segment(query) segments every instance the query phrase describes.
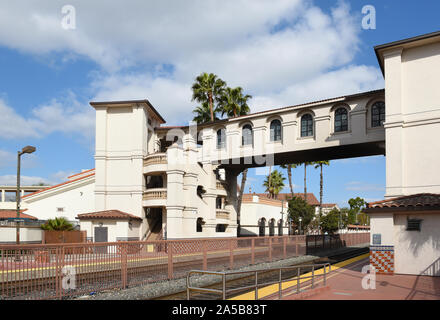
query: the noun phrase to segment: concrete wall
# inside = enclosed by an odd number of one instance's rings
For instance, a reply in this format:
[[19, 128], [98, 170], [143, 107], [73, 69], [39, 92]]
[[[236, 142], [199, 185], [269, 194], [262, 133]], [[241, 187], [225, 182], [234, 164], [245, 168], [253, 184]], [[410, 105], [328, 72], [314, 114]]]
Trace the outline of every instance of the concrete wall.
[[[420, 274], [440, 276], [439, 260], [440, 258], [440, 213], [434, 213], [432, 214], [426, 214], [408, 215], [396, 214], [394, 217], [394, 228], [393, 232], [395, 255], [395, 273], [412, 274], [418, 275]], [[421, 231], [406, 231], [407, 222], [407, 218], [415, 218], [423, 220], [421, 224]]]
[[[20, 243], [24, 244], [27, 243], [42, 243], [43, 234], [43, 230], [39, 227], [31, 226], [20, 226]], [[16, 242], [16, 226], [0, 226], [0, 243], [15, 244]]]

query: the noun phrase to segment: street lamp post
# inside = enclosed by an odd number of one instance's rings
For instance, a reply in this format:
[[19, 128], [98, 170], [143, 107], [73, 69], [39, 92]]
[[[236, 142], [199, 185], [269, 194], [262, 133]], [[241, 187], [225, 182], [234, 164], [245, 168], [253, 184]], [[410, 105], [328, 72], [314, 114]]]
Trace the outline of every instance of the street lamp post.
[[301, 233], [302, 228], [301, 227], [302, 217], [299, 217], [299, 231], [300, 235]]
[[18, 151], [17, 160], [17, 181], [16, 202], [16, 213], [17, 217], [16, 226], [16, 244], [20, 244], [20, 228], [19, 224], [20, 216], [20, 199], [21, 201], [20, 192], [20, 158], [22, 154], [28, 153], [28, 154], [32, 153], [36, 151], [36, 148], [32, 146], [27, 146], [23, 148], [22, 147], [22, 151]]

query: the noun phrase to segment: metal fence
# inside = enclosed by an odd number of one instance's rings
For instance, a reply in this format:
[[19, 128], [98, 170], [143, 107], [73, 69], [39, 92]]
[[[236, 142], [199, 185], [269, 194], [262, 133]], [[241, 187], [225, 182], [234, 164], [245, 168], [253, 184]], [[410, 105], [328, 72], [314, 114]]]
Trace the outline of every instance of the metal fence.
[[[185, 277], [191, 269], [216, 271], [237, 268], [253, 264], [278, 260], [306, 254], [306, 236], [283, 236], [244, 238], [202, 239], [180, 240], [139, 241], [104, 243], [54, 244], [36, 245], [0, 245], [0, 299], [43, 299], [60, 298], [92, 293], [114, 288], [122, 288], [164, 280]], [[350, 245], [366, 242], [367, 235], [362, 238], [357, 234], [344, 234], [345, 244]]]
[[312, 255], [330, 249], [339, 248], [364, 243], [370, 243], [370, 233], [352, 233], [350, 234], [343, 234], [321, 235], [306, 235], [306, 255]]

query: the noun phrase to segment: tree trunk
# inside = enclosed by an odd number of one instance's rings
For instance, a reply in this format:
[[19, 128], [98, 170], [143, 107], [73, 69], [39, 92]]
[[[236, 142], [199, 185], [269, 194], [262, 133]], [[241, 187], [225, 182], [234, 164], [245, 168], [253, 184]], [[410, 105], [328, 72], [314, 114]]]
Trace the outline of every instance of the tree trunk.
[[242, 176], [241, 185], [239, 194], [238, 198], [237, 211], [237, 236], [240, 236], [241, 216], [240, 217], [242, 199], [246, 182], [248, 169], [247, 168], [243, 171]]
[[322, 214], [322, 208], [323, 190], [323, 166], [321, 162], [320, 164], [320, 168], [321, 172], [320, 173], [320, 206], [319, 210], [318, 225], [318, 230], [320, 233], [320, 218]]
[[212, 93], [211, 90], [208, 94], [209, 104], [210, 109], [211, 121], [214, 121], [213, 105], [213, 100]]
[[304, 171], [305, 169], [304, 174], [304, 199], [307, 203], [307, 193], [306, 178], [306, 173], [307, 175], [306, 171], [307, 163], [304, 163]]
[[271, 174], [272, 166], [270, 166], [268, 180], [268, 189], [270, 196], [270, 198], [273, 198], [273, 195], [271, 191]]
[[292, 180], [292, 166], [289, 164], [287, 168], [288, 170], [288, 174], [289, 184], [291, 192], [292, 198], [294, 197], [293, 185]]

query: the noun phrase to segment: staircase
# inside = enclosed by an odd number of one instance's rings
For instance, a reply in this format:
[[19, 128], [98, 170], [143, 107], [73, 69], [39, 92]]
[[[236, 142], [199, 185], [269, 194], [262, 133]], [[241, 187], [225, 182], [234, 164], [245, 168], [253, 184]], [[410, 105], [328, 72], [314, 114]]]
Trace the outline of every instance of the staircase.
[[162, 240], [162, 221], [158, 219], [155, 223], [148, 235], [146, 236], [146, 240], [149, 241], [153, 241]]

